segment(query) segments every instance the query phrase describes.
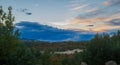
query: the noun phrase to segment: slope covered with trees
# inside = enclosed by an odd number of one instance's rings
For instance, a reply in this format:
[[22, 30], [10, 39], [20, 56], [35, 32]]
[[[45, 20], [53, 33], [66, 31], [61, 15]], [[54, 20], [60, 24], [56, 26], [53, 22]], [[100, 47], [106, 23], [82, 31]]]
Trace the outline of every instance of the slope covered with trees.
[[104, 65], [104, 63], [111, 60], [116, 61], [119, 65], [120, 63], [120, 31], [118, 31], [118, 32], [114, 34], [114, 35], [110, 37], [110, 35], [106, 34], [101, 34], [103, 35], [96, 34], [94, 38], [90, 41], [89, 40], [88, 44], [83, 52], [79, 54], [79, 59], [80, 57], [82, 62], [83, 61], [89, 64], [90, 65]]

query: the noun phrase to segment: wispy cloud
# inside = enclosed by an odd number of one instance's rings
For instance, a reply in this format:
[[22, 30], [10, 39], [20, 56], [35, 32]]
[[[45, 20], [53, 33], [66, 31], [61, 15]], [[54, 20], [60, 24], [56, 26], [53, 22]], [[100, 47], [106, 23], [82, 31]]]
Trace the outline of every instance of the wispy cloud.
[[[47, 10], [53, 9], [52, 8], [55, 7], [50, 5], [51, 3], [48, 5], [47, 6], [48, 8], [46, 8], [46, 3], [45, 6], [43, 3], [45, 9], [33, 12], [36, 14], [40, 12], [42, 12], [44, 13], [40, 13], [37, 18], [35, 19], [39, 19], [38, 17], [41, 16], [40, 22], [41, 24], [41, 21], [45, 23], [42, 23], [50, 26], [55, 27], [56, 27], [60, 29], [71, 30], [82, 31], [80, 30], [84, 31], [99, 32], [107, 31], [105, 30], [119, 29], [120, 27], [119, 21], [120, 17], [120, 0], [70, 0], [66, 1], [68, 3], [66, 4], [61, 4], [63, 3], [62, 0], [59, 4], [58, 2], [55, 2], [55, 6], [56, 4], [57, 3], [58, 5], [55, 9], [57, 9], [57, 7], [58, 7], [59, 11], [57, 12], [54, 8], [51, 12]], [[24, 9], [20, 9], [19, 12], [22, 12], [27, 15], [32, 15], [33, 11], [32, 13], [29, 9], [23, 8]], [[41, 4], [37, 3], [32, 4], [37, 7], [39, 6], [39, 8]], [[64, 6], [68, 6], [63, 9], [60, 9]], [[56, 20], [49, 21], [52, 19], [52, 18]], [[43, 18], [49, 20], [42, 20]], [[61, 6], [63, 6], [59, 8], [58, 6]], [[55, 15], [56, 16], [51, 16], [51, 15]], [[55, 17], [58, 16], [59, 16], [60, 14], [60, 17]], [[48, 7], [49, 5], [50, 7]], [[47, 12], [43, 12], [45, 11]], [[63, 15], [63, 19], [62, 17]], [[54, 13], [51, 13], [52, 12]]]
[[16, 10], [19, 12], [25, 12], [29, 9], [25, 8], [21, 8]]
[[[56, 26], [56, 27], [64, 29], [68, 29], [80, 31], [82, 30], [86, 31], [97, 32], [102, 32], [108, 30], [117, 29], [115, 28], [120, 28], [119, 24], [120, 22], [118, 21], [120, 18], [120, 14], [113, 14], [115, 15], [104, 17], [100, 17], [86, 18], [77, 18], [79, 17], [71, 19], [63, 21], [68, 24], [64, 25], [59, 25], [55, 24]], [[114, 24], [114, 28], [113, 26]]]
[[89, 6], [91, 4], [86, 4], [78, 6], [72, 8], [73, 11], [81, 10], [82, 9]]
[[120, 5], [120, 0], [108, 0], [111, 4], [112, 5]]
[[24, 13], [26, 15], [32, 15], [32, 12], [29, 12], [30, 10], [26, 8], [22, 8], [15, 10], [22, 13]]
[[106, 1], [102, 2], [102, 5], [105, 6], [110, 6], [111, 5], [110, 2]]
[[88, 13], [90, 12], [93, 12], [99, 10], [99, 9], [100, 8], [97, 7], [84, 11]]
[[120, 19], [114, 19], [110, 21], [109, 20], [108, 24], [114, 26], [119, 26], [120, 28]]
[[120, 4], [120, 0], [107, 0], [102, 3], [104, 6], [119, 6]]
[[[116, 29], [120, 28], [119, 22], [118, 22], [120, 18], [120, 10], [119, 8], [120, 0], [107, 0], [103, 1], [105, 0], [97, 1], [93, 2], [93, 0], [88, 2], [89, 1], [83, 0], [72, 0], [70, 6], [71, 4], [70, 8], [72, 12], [77, 12], [75, 13], [76, 15], [77, 16], [70, 19], [67, 19], [61, 22], [62, 21], [58, 22], [57, 23], [57, 24], [53, 22], [51, 25], [56, 27], [59, 28], [64, 29], [77, 30], [77, 31], [81, 30], [95, 32], [102, 32], [108, 30]], [[65, 25], [62, 25], [63, 24]]]

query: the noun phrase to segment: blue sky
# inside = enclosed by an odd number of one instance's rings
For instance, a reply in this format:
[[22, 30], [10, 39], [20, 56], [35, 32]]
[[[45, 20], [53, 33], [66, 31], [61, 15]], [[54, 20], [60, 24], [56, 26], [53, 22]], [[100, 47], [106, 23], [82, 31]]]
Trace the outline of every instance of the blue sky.
[[[16, 17], [15, 24], [20, 23], [22, 23], [22, 21], [27, 21], [33, 23], [37, 23], [41, 25], [47, 25], [52, 27], [55, 28], [66, 30], [71, 30], [81, 32], [81, 31], [88, 34], [92, 32], [92, 33], [101, 32], [106, 32], [111, 31], [120, 30], [120, 0], [0, 0], [0, 5], [2, 5], [5, 11], [9, 5], [13, 7], [13, 13], [15, 16]], [[23, 28], [19, 26], [18, 26], [16, 27]]]
[[[14, 13], [14, 14], [16, 17], [16, 21], [18, 22], [24, 20], [30, 21], [34, 21], [45, 24], [47, 22], [54, 22], [61, 21], [67, 18], [68, 18], [70, 17], [66, 14], [68, 14], [68, 10], [69, 10], [67, 6], [67, 4], [69, 4], [67, 0], [1, 0], [0, 4], [2, 4], [6, 9], [9, 5], [13, 7]], [[27, 9], [27, 12], [31, 12], [33, 14], [30, 16], [24, 14], [25, 12], [20, 11], [26, 9]]]

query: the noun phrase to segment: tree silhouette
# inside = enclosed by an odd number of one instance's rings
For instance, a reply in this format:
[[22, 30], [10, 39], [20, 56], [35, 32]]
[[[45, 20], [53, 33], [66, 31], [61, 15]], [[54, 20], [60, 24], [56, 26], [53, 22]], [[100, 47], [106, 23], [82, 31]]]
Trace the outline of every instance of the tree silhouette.
[[40, 65], [40, 53], [38, 51], [34, 50], [31, 48], [25, 46], [19, 39], [19, 31], [17, 28], [16, 30], [14, 24], [13, 26], [14, 18], [15, 18], [12, 14], [12, 7], [8, 7], [8, 13], [5, 13], [3, 10], [2, 6], [0, 6], [0, 65], [38, 65], [38, 64]]

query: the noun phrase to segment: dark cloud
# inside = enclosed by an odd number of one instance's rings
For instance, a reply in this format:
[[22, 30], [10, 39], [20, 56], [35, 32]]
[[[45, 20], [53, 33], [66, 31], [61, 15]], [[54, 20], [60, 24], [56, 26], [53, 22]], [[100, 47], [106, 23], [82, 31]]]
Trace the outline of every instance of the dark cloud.
[[26, 14], [27, 15], [32, 15], [32, 13], [28, 11], [30, 11], [30, 10], [26, 8], [21, 8], [16, 10], [19, 12], [21, 12]]
[[120, 19], [116, 19], [109, 21], [108, 24], [114, 26], [120, 26]]
[[87, 27], [93, 27], [95, 25], [87, 25]]
[[29, 12], [24, 13], [27, 15], [33, 15], [31, 14], [33, 13]]
[[16, 24], [16, 26], [22, 27], [24, 28], [19, 28], [21, 35], [20, 37], [24, 39], [31, 39], [45, 41], [43, 40], [49, 41], [53, 41], [51, 42], [56, 41], [64, 41], [70, 39], [72, 41], [76, 41], [89, 40], [95, 35], [90, 33], [89, 34], [85, 34], [81, 31], [76, 32], [78, 31], [66, 30], [59, 29], [46, 25], [39, 24], [35, 22], [31, 22], [23, 21], [21, 22]]

